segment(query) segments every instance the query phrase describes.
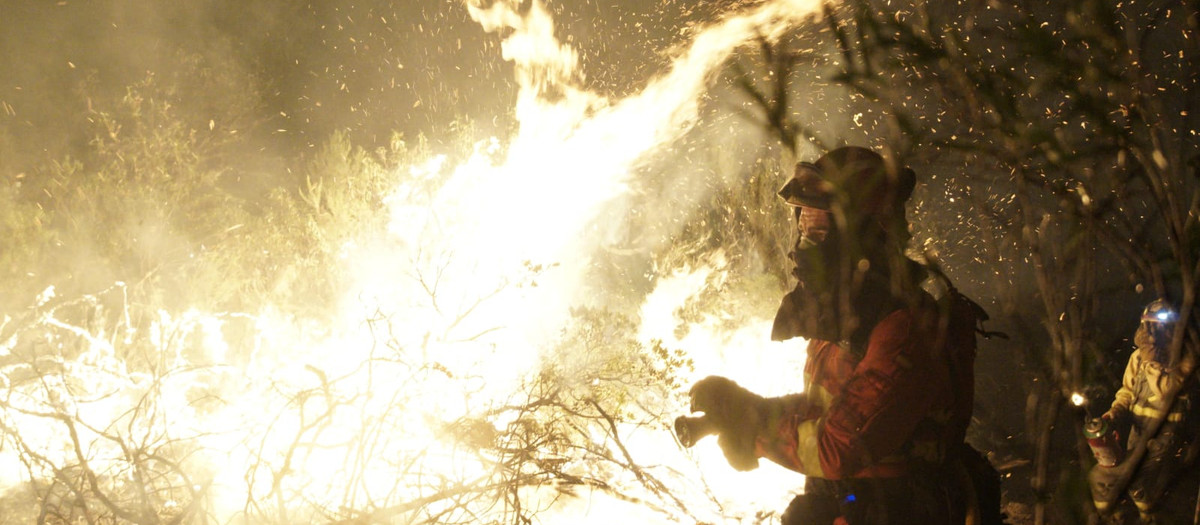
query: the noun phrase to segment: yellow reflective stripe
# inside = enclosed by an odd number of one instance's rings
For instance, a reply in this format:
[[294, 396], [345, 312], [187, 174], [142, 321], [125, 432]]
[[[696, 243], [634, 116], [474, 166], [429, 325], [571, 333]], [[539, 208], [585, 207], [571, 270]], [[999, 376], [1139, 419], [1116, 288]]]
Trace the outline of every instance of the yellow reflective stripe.
[[[1135, 405], [1132, 409], [1132, 413], [1137, 417], [1156, 418], [1161, 417], [1163, 411], [1151, 407], [1139, 405]], [[1183, 412], [1177, 411], [1167, 415], [1167, 421], [1177, 422], [1183, 420]]]
[[1163, 412], [1155, 408], [1142, 405], [1136, 405], [1132, 407], [1132, 412], [1135, 416], [1150, 417], [1159, 417]]
[[819, 458], [819, 420], [807, 420], [797, 425], [797, 440], [796, 455], [800, 472], [808, 476], [825, 477]]
[[810, 384], [807, 398], [811, 407], [814, 403], [822, 412], [833, 404], [834, 394], [820, 385]]

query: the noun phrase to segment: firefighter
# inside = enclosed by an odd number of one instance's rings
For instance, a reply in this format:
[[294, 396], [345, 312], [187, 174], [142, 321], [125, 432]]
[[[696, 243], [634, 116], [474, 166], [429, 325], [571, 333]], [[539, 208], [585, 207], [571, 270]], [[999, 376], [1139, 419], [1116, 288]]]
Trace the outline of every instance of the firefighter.
[[972, 409], [976, 325], [987, 317], [978, 306], [949, 287], [939, 300], [922, 289], [927, 270], [903, 254], [910, 236], [904, 207], [916, 184], [913, 171], [891, 166], [877, 153], [857, 146], [833, 150], [813, 163], [800, 163], [779, 195], [793, 208], [799, 235], [791, 256], [799, 284], [783, 299], [773, 327], [772, 340], [808, 339], [803, 393], [764, 399], [726, 378], [712, 376], [699, 381], [691, 390], [692, 410], [702, 412], [730, 464], [741, 471], [755, 468], [763, 457], [807, 476], [804, 494], [797, 497], [783, 514], [784, 524], [961, 524], [971, 515], [975, 523], [999, 523], [999, 477], [984, 458], [963, 442]]
[[[1128, 435], [1127, 449], [1131, 449], [1146, 438], [1146, 454], [1130, 479], [1126, 492], [1136, 507], [1141, 523], [1192, 523], [1196, 492], [1195, 468], [1197, 419], [1194, 406], [1197, 395], [1194, 380], [1188, 380], [1180, 370], [1193, 370], [1193, 365], [1177, 366], [1171, 359], [1170, 350], [1177, 314], [1169, 301], [1160, 298], [1150, 303], [1144, 310], [1134, 337], [1135, 349], [1128, 361], [1120, 387], [1109, 410], [1101, 416], [1121, 434]], [[1097, 510], [1113, 515], [1113, 521], [1123, 521], [1120, 512], [1110, 512], [1105, 503], [1121, 469], [1131, 466], [1120, 464], [1113, 467], [1095, 465], [1089, 475]], [[1173, 401], [1164, 398], [1164, 391], [1184, 381], [1188, 381]], [[1146, 431], [1155, 419], [1166, 418], [1155, 436], [1147, 436]]]

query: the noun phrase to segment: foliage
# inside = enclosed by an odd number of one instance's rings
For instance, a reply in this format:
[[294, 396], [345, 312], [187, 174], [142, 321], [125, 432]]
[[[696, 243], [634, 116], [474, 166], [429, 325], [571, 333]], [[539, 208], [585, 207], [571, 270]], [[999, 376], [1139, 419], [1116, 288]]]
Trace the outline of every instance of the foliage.
[[[148, 329], [138, 331], [125, 324], [83, 327], [65, 322], [63, 318], [128, 319], [141, 308], [123, 301], [124, 286], [78, 300], [60, 300], [48, 294], [25, 316], [5, 322], [2, 367], [5, 379], [0, 402], [0, 441], [20, 463], [29, 483], [15, 486], [3, 499], [4, 505], [24, 505], [17, 518], [46, 522], [219, 523], [228, 519], [214, 475], [228, 468], [247, 485], [240, 519], [255, 523], [311, 521], [460, 523], [482, 514], [521, 524], [543, 509], [547, 490], [567, 495], [595, 489], [675, 516], [689, 511], [672, 493], [680, 481], [673, 470], [640, 465], [625, 440], [633, 429], [646, 426], [664, 434], [662, 410], [679, 404], [680, 375], [690, 372], [690, 362], [682, 351], [636, 341], [632, 320], [602, 310], [579, 310], [540, 370], [531, 373], [508, 401], [484, 405], [458, 418], [419, 410], [420, 406], [448, 394], [472, 401], [470, 390], [438, 391], [438, 385], [472, 381], [459, 370], [422, 358], [423, 351], [391, 338], [390, 318], [371, 319], [379, 339], [371, 357], [338, 372], [306, 364], [297, 376], [276, 365], [268, 384], [246, 383], [249, 373], [282, 349], [261, 345], [240, 370], [226, 364], [233, 356], [219, 354], [228, 318], [161, 315]], [[331, 480], [311, 479], [300, 465], [332, 456], [342, 461]], [[221, 421], [229, 411], [246, 413], [249, 433], [202, 424]], [[250, 456], [252, 462], [222, 466], [210, 464], [213, 458]], [[431, 430], [424, 447], [408, 441], [425, 433], [413, 425]], [[389, 490], [377, 482], [381, 471], [395, 485]], [[233, 438], [229, 451], [212, 447]], [[453, 461], [459, 468], [446, 470], [441, 461]], [[105, 308], [116, 308], [121, 315], [104, 315]], [[372, 387], [376, 376], [387, 380]]]
[[[176, 416], [163, 389], [174, 374], [185, 373], [179, 366], [180, 354], [197, 342], [186, 333], [133, 332], [126, 309], [111, 317], [105, 311], [115, 301], [121, 309], [125, 286], [117, 286], [103, 294], [67, 301], [56, 299], [49, 290], [24, 315], [0, 325], [4, 338], [0, 363], [4, 379], [3, 400], [0, 404], [0, 435], [9, 461], [19, 461], [21, 473], [30, 483], [11, 487], [5, 504], [24, 506], [13, 518], [49, 523], [105, 522], [164, 523], [197, 513], [203, 485], [190, 462], [197, 448], [194, 437], [172, 426]], [[69, 316], [90, 320], [81, 327], [62, 321]], [[127, 322], [111, 326], [104, 319], [123, 319]], [[131, 367], [145, 367], [132, 374]]]
[[[427, 142], [394, 137], [388, 147], [370, 151], [353, 144], [346, 133], [335, 133], [308, 155], [288, 161], [276, 174], [237, 163], [254, 145], [246, 108], [233, 104], [224, 108], [186, 103], [199, 91], [244, 90], [197, 58], [189, 71], [171, 79], [149, 75], [115, 99], [94, 98], [78, 125], [89, 130], [86, 148], [8, 179], [0, 194], [0, 227], [9, 240], [0, 256], [0, 278], [12, 286], [0, 308], [0, 450], [17, 463], [0, 506], [20, 508], [2, 519], [56, 523], [338, 522], [470, 522], [482, 514], [525, 524], [541, 511], [546, 492], [571, 495], [594, 490], [677, 517], [691, 512], [673, 493], [683, 476], [668, 468], [641, 465], [626, 439], [639, 428], [670, 437], [662, 411], [682, 404], [676, 397], [691, 363], [683, 351], [635, 339], [637, 325], [624, 314], [599, 308], [578, 309], [541, 367], [530, 372], [511, 399], [459, 416], [414, 409], [437, 401], [433, 386], [451, 384], [474, 407], [478, 378], [465, 375], [390, 323], [412, 330], [409, 319], [365, 319], [374, 337], [336, 351], [369, 353], [338, 371], [307, 364], [304, 347], [271, 341], [261, 326], [284, 318], [289, 343], [328, 336], [304, 320], [329, 318], [349, 280], [344, 260], [383, 236], [389, 222], [389, 196], [402, 185], [418, 195], [445, 181], [406, 169], [431, 156]], [[765, 217], [747, 217], [736, 190], [722, 197], [726, 222], [763, 230]], [[297, 465], [334, 456], [340, 461], [337, 473], [318, 480]], [[216, 471], [232, 469], [246, 488], [231, 519], [227, 482]], [[769, 257], [760, 245], [733, 250], [738, 260]], [[337, 488], [313, 497], [321, 483], [336, 484]], [[469, 123], [455, 122], [462, 135], [473, 133]], [[462, 471], [440, 470], [447, 457]], [[382, 470], [392, 485], [373, 485]], [[430, 441], [412, 447], [413, 432]]]
[[[472, 448], [485, 457], [492, 475], [473, 484], [444, 490], [417, 509], [409, 502], [368, 514], [375, 520], [400, 512], [417, 512], [431, 522], [453, 522], [476, 506], [501, 506], [504, 521], [525, 524], [544, 509], [531, 503], [543, 499], [527, 489], [548, 488], [564, 495], [582, 495], [587, 490], [595, 490], [657, 510], [667, 516], [690, 513], [686, 505], [675, 496], [679, 474], [667, 468], [642, 466], [625, 439], [641, 426], [663, 433], [664, 409], [679, 403], [665, 401], [680, 391], [679, 375], [690, 371], [691, 364], [682, 351], [667, 349], [658, 340], [646, 346], [635, 339], [632, 320], [612, 312], [584, 308], [573, 312], [573, 319], [545, 364], [518, 389], [517, 398], [484, 414], [447, 423], [445, 429], [455, 441]], [[449, 494], [457, 496], [449, 511], [439, 504]]]
[[235, 243], [215, 256], [222, 258], [208, 267], [226, 276], [251, 273], [234, 281], [244, 287], [238, 291], [249, 305], [264, 304], [282, 305], [306, 316], [321, 316], [329, 314], [335, 294], [344, 287], [344, 276], [332, 272], [350, 252], [352, 247], [385, 231], [387, 214], [384, 200], [402, 180], [399, 166], [422, 153], [420, 144], [413, 150], [399, 137], [394, 137], [388, 149], [371, 152], [350, 144], [346, 133], [335, 133], [299, 167], [300, 179], [295, 186], [283, 185], [271, 191]]
[[[999, 307], [999, 321], [1012, 330], [1026, 369], [1014, 379], [1025, 383], [1035, 521], [1085, 514], [1092, 509], [1071, 483], [1090, 462], [1080, 433], [1055, 433], [1055, 428], [1078, 428], [1083, 411], [1065, 407], [1072, 393], [1114, 389], [1139, 308], [1157, 296], [1169, 296], [1181, 306], [1181, 324], [1172, 348], [1174, 362], [1200, 348], [1195, 295], [1200, 278], [1200, 192], [1197, 120], [1200, 46], [1188, 35], [1200, 24], [1195, 2], [1172, 1], [1134, 4], [1084, 0], [1061, 3], [1023, 2], [907, 2], [858, 0], [843, 6], [826, 5], [826, 42], [813, 42], [806, 33], [759, 44], [757, 68], [734, 63], [742, 88], [760, 111], [762, 125], [793, 151], [805, 144], [821, 149], [852, 143], [879, 148], [895, 161], [915, 168], [926, 179], [914, 198], [914, 233], [925, 240], [924, 255], [939, 263], [963, 290]], [[855, 126], [820, 136], [804, 105], [811, 68], [849, 91]]]
[[712, 315], [720, 318], [718, 329], [733, 331], [755, 318], [761, 319], [773, 313], [779, 296], [790, 282], [786, 270], [792, 266], [785, 258], [789, 248], [786, 244], [791, 238], [790, 210], [780, 204], [778, 196], [778, 167], [766, 162], [755, 165], [747, 180], [715, 191], [699, 208], [699, 212], [656, 256], [656, 263], [663, 268], [694, 268], [712, 264], [722, 271], [715, 273], [702, 292], [682, 305], [677, 313], [681, 326], [701, 322], [703, 316]]
[[[87, 130], [88, 142], [76, 155], [44, 163], [28, 173], [7, 173], [0, 194], [0, 232], [6, 240], [0, 255], [0, 277], [7, 286], [0, 309], [0, 368], [4, 369], [0, 430], [4, 450], [23, 463], [10, 474], [28, 480], [5, 497], [5, 505], [25, 505], [36, 513], [22, 517], [51, 523], [100, 522], [208, 522], [207, 471], [198, 455], [205, 437], [171, 423], [227, 406], [224, 398], [237, 383], [222, 366], [249, 361], [261, 342], [250, 314], [268, 306], [302, 318], [328, 314], [344, 283], [338, 262], [354, 243], [377, 237], [387, 224], [383, 200], [406, 173], [397, 168], [424, 152], [395, 137], [388, 148], [369, 152], [351, 145], [344, 134], [334, 134], [323, 147], [295, 164], [302, 182], [278, 174], [254, 172], [232, 161], [251, 147], [252, 109], [221, 94], [247, 94], [234, 72], [214, 70], [197, 57], [182, 57], [185, 68], [170, 79], [150, 74], [116, 99], [88, 98], [88, 110], [75, 125]], [[265, 194], [248, 189], [244, 179], [253, 176], [278, 189]], [[206, 388], [186, 386], [197, 374], [213, 382]], [[194, 312], [232, 311], [204, 321]]]
[[200, 302], [201, 296], [173, 275], [184, 275], [196, 256], [228, 236], [228, 229], [244, 218], [221, 183], [222, 169], [209, 164], [228, 144], [229, 138], [199, 126], [194, 117], [181, 111], [186, 94], [177, 90], [178, 83], [164, 82], [151, 74], [115, 100], [95, 100], [77, 125], [88, 130], [88, 146], [81, 156], [48, 162], [18, 180], [17, 192], [9, 195], [14, 206], [40, 210], [41, 216], [30, 214], [36, 225], [11, 237], [21, 248], [18, 261], [6, 269], [5, 281], [18, 283], [10, 300], [28, 297], [53, 284], [68, 292], [93, 291], [119, 279], [138, 285], [161, 281], [155, 285], [165, 296]]
[[[1047, 388], [1030, 391], [1030, 419], [1036, 442], [1034, 488], [1040, 493], [1037, 520], [1049, 519], [1043, 502], [1055, 488], [1053, 469], [1078, 469], [1089, 460], [1056, 461], [1059, 446], [1081, 451], [1079, 434], [1071, 445], [1054, 442], [1052, 430], [1065, 419], [1078, 428], [1072, 413], [1062, 409], [1066, 398], [1096, 381], [1096, 368], [1109, 358], [1102, 341], [1120, 338], [1110, 327], [1131, 325], [1109, 321], [1136, 315], [1136, 307], [1159, 295], [1173, 296], [1181, 306], [1183, 327], [1173, 347], [1177, 362], [1181, 352], [1196, 352], [1200, 338], [1195, 292], [1200, 281], [1200, 246], [1193, 242], [1200, 230], [1200, 193], [1195, 164], [1200, 155], [1200, 139], [1195, 136], [1197, 100], [1189, 94], [1198, 82], [1195, 65], [1200, 56], [1195, 40], [1177, 36], [1195, 29], [1198, 20], [1195, 3], [1173, 2], [1134, 5], [1085, 0], [1049, 5], [1023, 2], [944, 10], [922, 3], [896, 5], [863, 0], [831, 17], [831, 30], [841, 49], [837, 79], [876, 103], [874, 110], [890, 116], [896, 154], [909, 162], [959, 163], [952, 178], [962, 186], [978, 188], [972, 204], [989, 213], [982, 224], [1008, 245], [1003, 273], [1029, 273], [1037, 284], [1008, 303], [1009, 314], [1036, 308], [1051, 343], [1048, 349], [1031, 348], [1028, 361]], [[964, 225], [960, 223], [942, 236], [948, 242]], [[1102, 296], [1130, 298], [1135, 301], [1101, 301]]]
[[[326, 307], [339, 284], [330, 270], [355, 239], [383, 228], [383, 201], [402, 175], [396, 166], [418, 154], [397, 136], [388, 148], [372, 152], [350, 145], [345, 133], [335, 133], [319, 150], [299, 161], [300, 183], [278, 174], [248, 172], [228, 159], [247, 150], [248, 110], [234, 104], [219, 114], [196, 115], [211, 108], [189, 102], [199, 89], [222, 90], [231, 80], [214, 73], [197, 60], [182, 78], [163, 79], [150, 75], [116, 100], [92, 100], [84, 122], [91, 140], [82, 155], [45, 163], [32, 173], [6, 174], [1, 226], [9, 243], [0, 260], [0, 278], [14, 285], [4, 308], [13, 309], [51, 284], [67, 295], [91, 292], [115, 281], [126, 282], [139, 301], [167, 308], [242, 309], [270, 303], [310, 315]], [[245, 177], [275, 179], [254, 183], [277, 187], [264, 195], [248, 189]]]

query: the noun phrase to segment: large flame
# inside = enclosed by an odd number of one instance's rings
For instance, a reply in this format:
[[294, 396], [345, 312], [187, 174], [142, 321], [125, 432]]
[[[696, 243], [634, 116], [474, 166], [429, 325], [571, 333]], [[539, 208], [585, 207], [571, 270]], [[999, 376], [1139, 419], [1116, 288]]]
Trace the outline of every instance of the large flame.
[[[168, 512], [197, 503], [219, 522], [304, 522], [358, 519], [367, 522], [486, 520], [513, 505], [473, 496], [509, 482], [525, 506], [555, 520], [753, 521], [756, 511], [781, 509], [802, 478], [766, 468], [754, 473], [734, 473], [711, 442], [682, 451], [669, 432], [665, 416], [682, 413], [681, 388], [703, 375], [721, 373], [769, 395], [799, 390], [799, 351], [766, 341], [767, 320], [731, 332], [705, 320], [680, 333], [679, 306], [722, 278], [726, 263], [717, 253], [699, 268], [660, 268], [653, 291], [644, 297], [629, 341], [603, 323], [580, 336], [619, 348], [609, 355], [593, 346], [576, 352], [566, 336], [578, 307], [589, 306], [588, 265], [612, 234], [601, 225], [621, 223], [620, 206], [640, 161], [684, 135], [698, 120], [698, 103], [718, 66], [749, 39], [777, 37], [817, 10], [816, 1], [784, 0], [737, 12], [699, 31], [668, 71], [628, 98], [609, 100], [580, 86], [578, 53], [554, 39], [554, 20], [539, 1], [465, 6], [485, 31], [504, 32], [503, 57], [515, 64], [520, 90], [515, 110], [520, 129], [514, 136], [483, 141], [468, 160], [455, 164], [440, 156], [406, 168], [409, 182], [389, 195], [390, 237], [369, 245], [348, 247], [345, 262], [358, 278], [328, 325], [300, 325], [274, 313], [160, 313], [147, 334], [110, 334], [63, 322], [48, 290], [32, 330], [18, 331], [1, 349], [14, 353], [24, 337], [44, 338], [39, 356], [16, 356], [6, 372], [3, 424], [24, 441], [3, 449], [7, 484], [66, 476], [79, 467], [103, 479], [136, 480], [161, 492], [127, 496], [154, 501]], [[571, 429], [597, 449], [589, 453], [568, 442], [526, 443], [540, 434], [530, 426], [556, 424], [529, 416], [544, 399], [565, 400], [599, 416], [590, 427]], [[685, 349], [693, 368], [660, 369], [669, 358], [623, 361], [621, 349]], [[613, 378], [611, 395], [628, 400], [630, 414], [609, 414], [586, 389]], [[638, 391], [634, 371], [676, 374], [675, 384]], [[136, 355], [137, 367], [114, 353], [114, 340], [155, 343]], [[253, 334], [248, 353], [228, 349], [231, 326]], [[125, 291], [120, 285], [84, 300], [102, 308]], [[20, 455], [47, 459], [36, 466], [19, 462]], [[543, 392], [551, 374], [559, 391]], [[533, 460], [511, 451], [535, 450]], [[20, 374], [41, 376], [39, 381], [18, 380]]]

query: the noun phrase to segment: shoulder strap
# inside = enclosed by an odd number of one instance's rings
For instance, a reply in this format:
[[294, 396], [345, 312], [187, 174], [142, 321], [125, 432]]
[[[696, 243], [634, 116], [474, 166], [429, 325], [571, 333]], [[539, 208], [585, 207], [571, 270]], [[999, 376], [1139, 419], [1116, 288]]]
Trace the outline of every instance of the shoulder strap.
[[949, 311], [954, 321], [970, 323], [975, 333], [987, 339], [994, 337], [1008, 340], [1009, 336], [1005, 332], [985, 330], [983, 323], [991, 318], [984, 309], [976, 302], [958, 291], [947, 275], [936, 265], [929, 265], [928, 271], [942, 281], [947, 290], [943, 300], [949, 301]]

